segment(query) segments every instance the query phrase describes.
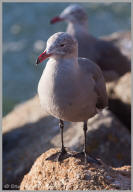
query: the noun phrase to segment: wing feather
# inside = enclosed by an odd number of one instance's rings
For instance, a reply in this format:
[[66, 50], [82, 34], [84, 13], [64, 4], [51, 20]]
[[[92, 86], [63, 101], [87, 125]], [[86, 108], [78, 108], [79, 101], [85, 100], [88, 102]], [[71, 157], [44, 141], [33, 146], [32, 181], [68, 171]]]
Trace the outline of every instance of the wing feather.
[[82, 70], [85, 70], [83, 71], [89, 74], [87, 75], [91, 74], [95, 82], [95, 89], [97, 96], [97, 102], [96, 107], [100, 109], [104, 108], [106, 107], [108, 103], [108, 99], [106, 89], [105, 81], [101, 70], [98, 65], [91, 61], [91, 60], [84, 58], [79, 58], [78, 61], [79, 59], [79, 64]]

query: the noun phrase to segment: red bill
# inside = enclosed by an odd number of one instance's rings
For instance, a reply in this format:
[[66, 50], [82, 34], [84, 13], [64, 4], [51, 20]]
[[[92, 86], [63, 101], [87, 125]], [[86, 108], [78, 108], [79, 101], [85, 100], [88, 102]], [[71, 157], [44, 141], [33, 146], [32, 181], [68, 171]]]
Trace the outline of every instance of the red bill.
[[38, 58], [36, 62], [36, 64], [39, 64], [40, 63], [47, 58], [51, 56], [51, 54], [47, 54], [46, 49]]
[[55, 24], [54, 23], [62, 21], [63, 19], [58, 16], [54, 17], [50, 22], [51, 24]]

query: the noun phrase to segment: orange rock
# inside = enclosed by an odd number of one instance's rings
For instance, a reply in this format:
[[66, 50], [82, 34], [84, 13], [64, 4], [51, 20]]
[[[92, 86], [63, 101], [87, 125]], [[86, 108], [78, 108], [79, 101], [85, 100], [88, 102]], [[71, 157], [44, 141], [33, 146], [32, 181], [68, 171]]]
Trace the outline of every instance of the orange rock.
[[[56, 154], [58, 153], [59, 149], [51, 149], [39, 156], [33, 165], [30, 171], [27, 175], [25, 175], [22, 181], [20, 186], [20, 190], [104, 190], [102, 189], [112, 190], [110, 189], [129, 190], [131, 187], [131, 182], [130, 173], [131, 169], [130, 166], [126, 166], [119, 168], [113, 168], [106, 165], [102, 162], [101, 161], [102, 165], [90, 164], [91, 163], [84, 164], [83, 158], [81, 155], [78, 159], [73, 155], [77, 153], [68, 151], [68, 153], [72, 155], [66, 155], [66, 157], [63, 161], [62, 163], [57, 162], [56, 159]], [[46, 159], [49, 158], [49, 160]]]

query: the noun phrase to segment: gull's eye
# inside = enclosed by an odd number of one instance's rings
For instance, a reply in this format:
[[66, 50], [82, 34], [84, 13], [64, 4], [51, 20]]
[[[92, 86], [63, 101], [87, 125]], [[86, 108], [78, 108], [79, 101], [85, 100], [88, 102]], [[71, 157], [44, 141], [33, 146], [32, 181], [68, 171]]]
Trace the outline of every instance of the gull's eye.
[[60, 44], [60, 47], [64, 47], [65, 44]]

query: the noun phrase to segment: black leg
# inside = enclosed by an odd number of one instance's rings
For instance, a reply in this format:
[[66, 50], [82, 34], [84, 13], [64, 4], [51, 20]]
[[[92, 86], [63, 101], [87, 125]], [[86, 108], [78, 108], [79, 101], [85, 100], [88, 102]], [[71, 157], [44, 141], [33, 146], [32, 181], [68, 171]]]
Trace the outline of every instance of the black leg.
[[84, 153], [85, 163], [89, 162], [92, 163], [98, 164], [101, 165], [101, 164], [98, 160], [93, 157], [89, 155], [87, 155], [87, 146], [86, 139], [87, 125], [87, 121], [84, 121], [84, 127], [83, 125], [84, 135]]
[[60, 152], [58, 157], [58, 161], [62, 161], [63, 159], [64, 154], [68, 152], [65, 150], [63, 138], [63, 134], [64, 122], [61, 120], [59, 120], [59, 124], [61, 135], [61, 152]]
[[61, 119], [59, 123], [59, 124], [61, 135], [61, 151], [62, 153], [66, 153], [65, 147], [64, 147], [63, 134], [64, 123]]
[[83, 132], [84, 130], [84, 150], [85, 162], [87, 162], [87, 148], [86, 139], [87, 125], [87, 121], [84, 121]]

